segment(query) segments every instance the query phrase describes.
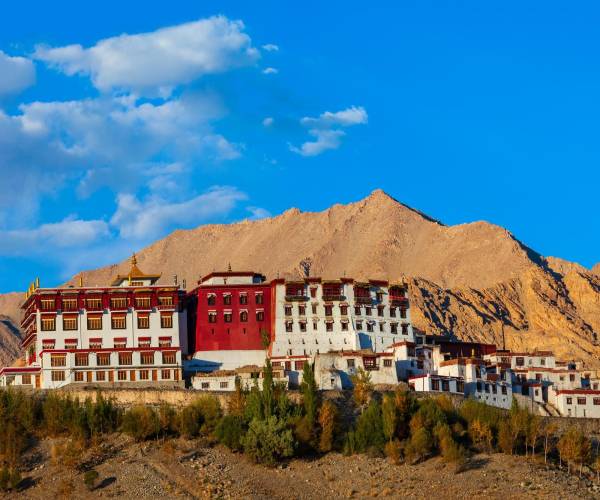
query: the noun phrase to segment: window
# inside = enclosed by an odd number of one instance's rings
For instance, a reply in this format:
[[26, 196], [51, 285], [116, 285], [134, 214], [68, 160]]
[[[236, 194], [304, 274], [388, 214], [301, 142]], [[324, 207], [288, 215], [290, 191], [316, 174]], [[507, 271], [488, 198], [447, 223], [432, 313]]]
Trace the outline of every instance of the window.
[[140, 356], [142, 365], [150, 365], [154, 364], [154, 353], [152, 352], [142, 352]]
[[21, 383], [24, 385], [31, 385], [31, 375], [29, 374], [23, 374], [21, 377]]
[[365, 310], [365, 315], [367, 316], [371, 316], [372, 312], [372, 308], [370, 307], [366, 307]]
[[379, 303], [380, 302], [383, 300], [383, 292], [379, 291], [377, 292], [376, 293], [376, 299]]
[[255, 303], [258, 304], [263, 304], [263, 294], [261, 293], [256, 293], [255, 298]]
[[306, 309], [305, 305], [299, 305], [298, 310], [299, 315], [303, 316], [306, 315]]
[[287, 316], [291, 316], [292, 314], [292, 306], [290, 305], [285, 305], [284, 308], [284, 314]]
[[208, 313], [208, 322], [211, 323], [216, 323], [217, 321], [217, 313], [212, 311]]
[[224, 315], [224, 322], [227, 323], [231, 323], [232, 321], [232, 313], [230, 312], [225, 312]]
[[344, 305], [340, 306], [340, 314], [343, 316], [347, 316], [348, 312], [348, 307], [347, 305]]
[[593, 400], [593, 405], [597, 405], [596, 406], [600, 405], [600, 398], [596, 397], [594, 397]]
[[122, 329], [126, 329], [126, 316], [124, 315], [112, 315], [111, 318], [111, 328], [117, 330]]
[[69, 316], [67, 317], [63, 317], [63, 330], [68, 331], [73, 331], [78, 329], [78, 324], [77, 317], [75, 316]]
[[541, 366], [545, 366], [546, 362], [546, 359], [544, 358], [540, 358], [540, 362]]
[[357, 315], [361, 315], [361, 307], [359, 306], [355, 306], [354, 309], [354, 314]]
[[126, 338], [115, 338], [113, 341], [113, 347], [118, 349], [122, 349], [126, 347], [127, 342]]
[[78, 344], [78, 340], [76, 339], [65, 339], [65, 349], [77, 349]]
[[174, 305], [174, 303], [173, 296], [159, 296], [158, 299], [159, 305], [169, 307]]
[[210, 384], [208, 383], [210, 382], [202, 382], [201, 384], [201, 388], [204, 389], [209, 389]]
[[98, 338], [93, 338], [89, 340], [89, 348], [92, 349], [98, 349], [102, 348], [102, 339]]
[[110, 353], [100, 353], [98, 354], [97, 355], [97, 365], [100, 366], [109, 366], [110, 364]]
[[118, 381], [127, 381], [127, 371], [121, 370], [117, 372], [117, 377]]
[[457, 380], [457, 392], [462, 393], [464, 393], [464, 382], [459, 380], [458, 382]]
[[317, 330], [318, 328], [318, 323], [315, 321], [313, 321], [313, 330]]
[[231, 305], [231, 294], [224, 294], [223, 297], [223, 303], [226, 305]]
[[142, 316], [138, 315], [137, 320], [137, 328], [140, 329], [149, 329], [150, 327], [150, 319], [148, 315], [144, 315]]
[[169, 337], [162, 337], [160, 338], [159, 339], [159, 347], [171, 347], [172, 343], [172, 339]]
[[76, 353], [75, 358], [75, 366], [78, 367], [88, 366], [89, 364], [89, 355], [86, 353]]
[[316, 304], [312, 304], [312, 314], [317, 314], [317, 306]]
[[402, 325], [402, 335], [408, 335], [408, 324], [404, 323]]
[[142, 380], [149, 380], [149, 370], [140, 370], [139, 373], [139, 379]]
[[65, 367], [66, 365], [66, 355], [57, 355], [53, 354], [52, 356], [51, 354], [51, 367]]
[[228, 382], [226, 381], [221, 381], [220, 384], [220, 388], [222, 389], [226, 389], [228, 386]]
[[572, 397], [567, 397], [566, 399], [566, 403], [567, 405], [571, 405], [572, 403]]
[[119, 356], [119, 365], [123, 366], [127, 366], [132, 365], [132, 353], [128, 352], [126, 353], [119, 353], [118, 358]]
[[398, 327], [397, 323], [391, 323], [390, 328], [391, 326], [391, 333], [393, 334], [397, 334], [398, 328], [396, 327]]
[[355, 368], [355, 360], [353, 359], [348, 359], [347, 362], [347, 367], [350, 368]]
[[384, 322], [380, 322], [379, 325], [379, 330], [380, 332], [384, 332]]
[[47, 318], [42, 318], [41, 321], [41, 330], [44, 331], [55, 331], [55, 319], [54, 317], [51, 317]]
[[100, 316], [97, 316], [93, 317], [88, 317], [87, 320], [87, 329], [90, 330], [102, 330], [102, 317]]
[[161, 369], [161, 379], [164, 380], [170, 380], [171, 378], [171, 370], [167, 369], [163, 369], [162, 371]]
[[400, 311], [400, 318], [405, 319], [407, 318], [407, 313], [405, 308], [401, 308]]
[[78, 371], [74, 373], [74, 378], [75, 382], [83, 382], [84, 380], [84, 373], [82, 372]]
[[505, 395], [507, 394], [507, 387], [504, 385], [501, 386], [502, 394]]
[[297, 371], [301, 371], [303, 370], [305, 361], [301, 360], [302, 361], [296, 361], [295, 364], [295, 370]]
[[307, 326], [305, 321], [302, 321], [299, 323], [300, 327], [300, 331], [302, 332], [306, 332], [307, 330]]
[[383, 317], [384, 315], [384, 308], [385, 310], [384, 306], [378, 306], [378, 315], [379, 317]]
[[135, 302], [137, 308], [140, 309], [150, 309], [151, 307], [151, 301], [150, 297], [136, 297]]
[[447, 392], [449, 392], [449, 381], [447, 380], [442, 380], [442, 391]]
[[78, 309], [77, 304], [77, 299], [63, 299], [62, 302], [62, 310], [65, 311], [74, 311]]
[[211, 294], [207, 296], [207, 304], [212, 306], [216, 304], [216, 296], [213, 294]]
[[264, 321], [264, 312], [262, 311], [257, 311], [256, 314], [256, 320], [259, 321]]
[[439, 380], [437, 379], [433, 379], [431, 380], [432, 390], [439, 391]]
[[239, 297], [239, 302], [241, 305], [245, 305], [248, 303], [248, 299], [247, 294], [240, 294]]
[[63, 371], [52, 371], [51, 374], [51, 380], [54, 382], [58, 382], [65, 381], [65, 372]]
[[324, 310], [325, 308], [325, 316], [332, 316], [333, 305], [325, 305]]
[[114, 297], [110, 299], [110, 305], [111, 309], [126, 309], [127, 307], [127, 298], [123, 297]]
[[247, 322], [248, 320], [248, 312], [246, 311], [241, 311], [240, 314], [240, 321], [243, 322]]
[[363, 325], [362, 321], [357, 321], [356, 323], [356, 327], [358, 330], [362, 330], [363, 326]]
[[367, 324], [367, 332], [372, 332], [374, 331], [373, 324], [369, 322]]
[[578, 397], [577, 400], [577, 404], [580, 405], [586, 405], [586, 398], [584, 397]]
[[518, 367], [524, 366], [524, 358], [522, 357], [516, 357], [516, 366], [520, 366]]
[[383, 362], [383, 366], [386, 367], [391, 367], [392, 365], [392, 360], [390, 359], [384, 359]]
[[166, 352], [162, 354], [162, 363], [165, 364], [176, 364], [176, 353], [174, 352]]
[[572, 382], [576, 381], [575, 380], [575, 376], [574, 374], [570, 374], [569, 376], [569, 380]]
[[346, 321], [342, 321], [341, 326], [342, 331], [348, 331], [348, 322]]
[[332, 332], [333, 330], [333, 322], [329, 321], [330, 322], [326, 322], [326, 331], [328, 332]]
[[43, 299], [39, 302], [41, 302], [41, 310], [46, 311], [51, 311], [55, 309], [55, 300], [53, 299]]
[[293, 322], [291, 321], [286, 321], [285, 323], [286, 331], [287, 333], [291, 333], [293, 330]]
[[174, 327], [173, 326], [173, 318], [172, 314], [161, 314], [161, 328], [165, 329]]
[[310, 295], [312, 298], [316, 298], [317, 290], [317, 288], [315, 287], [311, 287], [310, 290]]
[[104, 381], [105, 379], [105, 372], [101, 371], [97, 372], [96, 373], [96, 381]]
[[98, 310], [102, 308], [102, 302], [101, 298], [89, 298], [85, 300], [86, 308], [92, 310]]
[[390, 317], [396, 317], [396, 308], [392, 307], [390, 307]]

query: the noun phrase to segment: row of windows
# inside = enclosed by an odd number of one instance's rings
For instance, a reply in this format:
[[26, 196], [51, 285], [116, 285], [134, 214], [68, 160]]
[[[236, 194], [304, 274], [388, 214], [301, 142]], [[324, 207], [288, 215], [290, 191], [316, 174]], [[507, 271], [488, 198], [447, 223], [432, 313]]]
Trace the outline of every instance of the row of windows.
[[[492, 384], [484, 383], [478, 381], [476, 385], [478, 393], [479, 392], [485, 391], [486, 393], [490, 393], [497, 394], [497, 386], [496, 384]], [[504, 384], [501, 387], [501, 393], [504, 395], [508, 394], [507, 393], [507, 388]]]
[[[221, 293], [222, 303], [225, 305], [232, 305], [232, 293]], [[244, 305], [248, 304], [248, 293], [244, 292], [240, 292], [238, 295], [238, 302], [240, 305]], [[254, 303], [258, 305], [263, 304], [264, 300], [263, 293], [259, 292], [254, 294]], [[208, 294], [207, 297], [207, 303], [210, 307], [210, 305], [216, 305], [217, 301], [217, 294]]]
[[[109, 302], [111, 309], [126, 309], [129, 305], [129, 299], [126, 297], [112, 297]], [[61, 309], [65, 311], [75, 311], [79, 309], [79, 300], [74, 298], [70, 299], [62, 299]], [[100, 298], [88, 298], [83, 301], [83, 305], [88, 309], [97, 310], [103, 308], [103, 300]], [[135, 297], [133, 302], [137, 308], [148, 309], [151, 307], [151, 297]], [[41, 310], [46, 311], [52, 311], [56, 309], [56, 299], [42, 299], [40, 302]], [[174, 296], [158, 296], [158, 305], [168, 307], [174, 305]]]
[[[158, 374], [157, 370], [133, 370], [129, 371], [123, 370], [116, 371], [116, 381], [135, 381], [137, 373], [137, 379], [142, 381], [151, 379], [151, 375], [154, 381], [158, 379]], [[97, 371], [94, 374], [95, 380], [92, 380], [92, 372], [75, 371], [74, 374], [74, 382], [103, 382], [107, 381], [112, 382], [115, 380], [115, 372]], [[66, 372], [62, 370], [55, 370], [51, 372], [51, 380], [55, 382], [61, 382], [66, 380]], [[172, 380], [173, 375], [175, 374], [174, 370], [168, 369], [160, 369], [161, 380]]]
[[[286, 332], [289, 333], [293, 332], [294, 321], [288, 319], [285, 323]], [[398, 334], [398, 323], [390, 323], [390, 334]], [[334, 321], [329, 321], [325, 323], [327, 333], [328, 332], [334, 332]], [[375, 326], [372, 322], [367, 322], [366, 327], [366, 332], [375, 332]], [[301, 332], [307, 332], [307, 323], [304, 321], [299, 321], [299, 327]], [[341, 331], [348, 331], [349, 327], [349, 323], [346, 321], [341, 321]], [[401, 324], [401, 331], [403, 335], [408, 335], [408, 324]], [[363, 329], [363, 321], [356, 321], [356, 329], [360, 331]], [[379, 322], [378, 331], [383, 333], [385, 330], [385, 323]], [[312, 330], [318, 330], [318, 322], [312, 321]]]
[[[210, 311], [208, 314], [208, 323], [217, 323], [218, 319], [218, 313], [215, 311]], [[223, 312], [223, 321], [226, 323], [231, 323], [233, 320], [233, 312]], [[240, 322], [247, 322], [249, 317], [248, 312], [246, 311], [241, 311], [239, 314], [239, 318]], [[264, 321], [264, 311], [256, 311], [255, 315], [256, 321], [260, 322]]]
[[[440, 384], [441, 386], [441, 392], [450, 392], [450, 381], [448, 380], [431, 379], [431, 384], [432, 390], [436, 391], [440, 391]], [[464, 393], [464, 381], [456, 381], [456, 392]]]
[[[586, 405], [587, 403], [587, 398], [585, 397], [578, 397], [576, 399], [577, 401], [577, 405]], [[597, 406], [600, 405], [600, 397], [593, 397], [592, 400], [593, 405]], [[568, 405], [572, 405], [573, 403], [573, 398], [571, 397], [567, 397], [566, 400], [566, 404]]]
[[[78, 330], [78, 317], [68, 317], [63, 317], [63, 331], [73, 331]], [[127, 325], [126, 316], [113, 316], [111, 319], [111, 329], [117, 330], [126, 329]], [[102, 317], [87, 317], [87, 330], [102, 330], [103, 326], [103, 321]], [[56, 331], [56, 318], [41, 318], [41, 331]], [[160, 318], [161, 324], [161, 328], [165, 329], [173, 327], [173, 318], [171, 314], [161, 314]], [[137, 316], [137, 329], [150, 329], [150, 316]]]
[[[50, 359], [52, 368], [61, 367], [66, 367], [66, 354], [53, 354]], [[89, 366], [90, 362], [90, 354], [86, 353], [77, 353], [75, 356], [75, 366], [80, 367]], [[111, 357], [110, 353], [96, 353], [96, 366], [111, 366]], [[151, 365], [155, 364], [155, 352], [142, 352], [140, 355], [140, 365]], [[125, 366], [133, 364], [133, 357], [130, 351], [125, 353], [118, 353], [118, 364]], [[176, 364], [176, 353], [172, 352], [162, 353], [162, 364]]]
[[[78, 349], [78, 339], [65, 339], [64, 343], [65, 349]], [[48, 350], [54, 349], [56, 345], [56, 341], [52, 339], [47, 339], [42, 341], [42, 345], [43, 349]], [[102, 339], [90, 339], [89, 343], [90, 349], [101, 349], [103, 343]], [[127, 341], [124, 339], [113, 339], [113, 343], [112, 347], [119, 349], [127, 347]], [[151, 347], [151, 338], [139, 338], [137, 347], [144, 348]], [[172, 343], [172, 338], [160, 338], [158, 341], [158, 347], [171, 347]], [[30, 355], [35, 355], [35, 351], [30, 351]]]
[[[228, 389], [229, 385], [229, 382], [227, 381], [220, 381], [219, 384], [219, 388], [222, 389]], [[201, 382], [201, 389], [206, 390], [210, 388], [210, 382]]]
[[[389, 307], [390, 317], [396, 317], [397, 309], [400, 309], [399, 317], [404, 319], [407, 315], [405, 308]], [[284, 307], [284, 313], [287, 317], [293, 315], [293, 305], [287, 303]], [[333, 316], [333, 305], [325, 304], [324, 307], [325, 316]], [[339, 309], [340, 315], [344, 316], [348, 315], [348, 305], [338, 305]], [[298, 315], [302, 316], [306, 315], [306, 304], [298, 304]], [[378, 317], [385, 317], [385, 306], [379, 306], [376, 308]], [[373, 307], [366, 306], [364, 314], [366, 316], [373, 316]], [[361, 306], [354, 306], [354, 313], [358, 316], [363, 315]], [[312, 304], [311, 306], [312, 314], [318, 314], [318, 304]]]

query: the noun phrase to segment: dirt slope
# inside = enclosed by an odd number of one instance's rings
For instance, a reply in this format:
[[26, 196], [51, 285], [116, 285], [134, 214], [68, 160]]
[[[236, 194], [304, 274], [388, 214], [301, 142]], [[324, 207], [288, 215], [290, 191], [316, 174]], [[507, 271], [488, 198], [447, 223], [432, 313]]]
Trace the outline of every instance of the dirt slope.
[[[297, 275], [298, 263], [307, 256], [313, 260], [312, 274], [330, 278], [344, 275], [359, 278], [409, 279], [415, 325], [428, 332], [453, 333], [458, 337], [503, 343], [503, 334], [507, 347], [522, 349], [553, 349], [563, 358], [584, 359], [589, 365], [600, 366], [600, 350], [596, 338], [600, 330], [600, 270], [594, 273], [577, 264], [555, 258], [544, 258], [517, 240], [503, 228], [484, 222], [447, 226], [397, 201], [379, 190], [363, 200], [346, 205], [335, 205], [326, 211], [315, 213], [291, 209], [276, 217], [227, 225], [208, 225], [189, 230], [176, 231], [139, 252], [138, 265], [146, 272], [162, 272], [162, 283], [171, 283], [175, 274], [192, 289], [200, 276], [215, 270], [225, 270], [230, 262], [233, 269], [261, 271], [269, 277]], [[83, 273], [84, 283], [88, 285], [105, 285], [117, 273], [125, 273], [130, 266], [127, 260], [119, 264]]]

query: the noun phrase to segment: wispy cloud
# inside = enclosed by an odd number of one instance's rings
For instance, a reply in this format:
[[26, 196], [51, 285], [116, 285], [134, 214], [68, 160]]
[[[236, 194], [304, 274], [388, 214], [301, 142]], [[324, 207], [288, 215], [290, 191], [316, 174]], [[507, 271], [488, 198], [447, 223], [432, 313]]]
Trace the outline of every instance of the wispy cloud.
[[262, 49], [268, 52], [274, 52], [279, 51], [279, 46], [275, 44], [264, 44], [266, 45], [262, 45]]
[[263, 74], [270, 75], [278, 74], [279, 72], [279, 70], [275, 68], [271, 67], [266, 67], [262, 72]]
[[292, 152], [305, 156], [317, 156], [325, 151], [339, 148], [341, 144], [341, 140], [347, 133], [341, 129], [353, 126], [365, 124], [368, 122], [368, 116], [366, 110], [362, 107], [353, 106], [344, 110], [333, 112], [326, 111], [317, 117], [305, 117], [300, 120], [302, 126], [309, 128], [308, 134], [316, 139], [313, 141], [306, 141], [299, 147], [290, 144], [289, 147]]
[[35, 83], [36, 75], [34, 66], [31, 60], [23, 57], [12, 57], [0, 50], [0, 97], [4, 95], [17, 93], [29, 87]]

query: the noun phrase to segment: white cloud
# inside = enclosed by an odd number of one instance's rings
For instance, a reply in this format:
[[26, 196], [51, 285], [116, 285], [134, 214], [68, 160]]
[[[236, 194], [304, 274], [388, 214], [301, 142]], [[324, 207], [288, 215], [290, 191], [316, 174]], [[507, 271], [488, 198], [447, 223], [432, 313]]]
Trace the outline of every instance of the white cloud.
[[368, 116], [366, 110], [362, 107], [353, 106], [344, 110], [332, 113], [328, 111], [323, 113], [317, 118], [306, 117], [302, 118], [301, 123], [304, 125], [312, 128], [317, 127], [330, 128], [328, 127], [339, 126], [346, 127], [361, 124], [366, 124], [368, 121]]
[[12, 57], [0, 50], [0, 96], [8, 94], [17, 93], [34, 84], [36, 79], [35, 68], [31, 60], [21, 57]]
[[316, 156], [327, 150], [338, 149], [341, 144], [341, 140], [346, 134], [341, 128], [364, 124], [368, 123], [368, 116], [366, 110], [362, 107], [353, 106], [337, 112], [331, 112], [327, 111], [316, 117], [304, 117], [299, 121], [303, 126], [309, 127], [308, 134], [316, 140], [304, 142], [300, 147], [289, 145], [290, 150], [295, 153], [305, 156]]
[[251, 39], [244, 31], [244, 24], [240, 21], [231, 21], [222, 15], [161, 29], [152, 32], [132, 35], [124, 34], [102, 40], [90, 48], [74, 45], [54, 48], [43, 46], [36, 47], [35, 57], [69, 75], [79, 74], [89, 76], [96, 87], [103, 92], [118, 90], [132, 91], [140, 95], [168, 96], [177, 85], [189, 83], [205, 75], [225, 72], [230, 69], [254, 64], [260, 57], [259, 51], [253, 47]]
[[0, 255], [9, 256], [18, 256], [28, 254], [47, 254], [52, 251], [70, 248], [80, 248], [88, 246], [110, 235], [108, 224], [101, 220], [82, 220], [71, 217], [60, 222], [44, 224], [34, 229], [24, 229], [4, 231], [0, 231]]
[[262, 45], [262, 49], [268, 52], [274, 52], [279, 51], [279, 47], [275, 44], [264, 44], [266, 45]]
[[267, 67], [261, 72], [264, 74], [269, 75], [274, 74], [278, 74], [279, 72], [279, 70], [275, 68], [271, 67]]
[[120, 194], [117, 201], [118, 205], [117, 210], [111, 219], [111, 225], [117, 228], [121, 237], [127, 239], [134, 239], [151, 240], [162, 235], [171, 227], [175, 226], [179, 228], [192, 227], [211, 218], [224, 216], [232, 210], [239, 201], [245, 200], [247, 196], [235, 188], [226, 186], [215, 186], [203, 194], [181, 202], [170, 202], [160, 197], [155, 197], [142, 201], [130, 194]]
[[251, 206], [246, 207], [246, 209], [252, 215], [248, 218], [251, 220], [257, 220], [265, 218], [270, 217], [272, 216], [271, 212], [263, 208], [259, 207]]
[[262, 122], [263, 126], [265, 127], [269, 127], [273, 125], [274, 121], [275, 120], [271, 117], [266, 117]]
[[328, 130], [312, 129], [308, 131], [309, 135], [313, 136], [317, 139], [314, 141], [308, 141], [302, 144], [300, 148], [290, 145], [290, 150], [303, 156], [316, 156], [327, 150], [336, 149], [341, 145], [341, 139], [345, 134], [345, 132], [340, 130]]

